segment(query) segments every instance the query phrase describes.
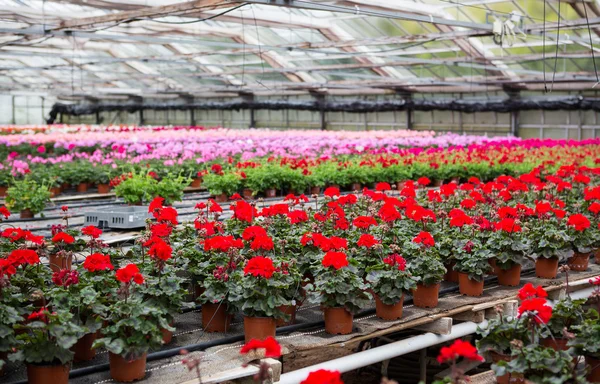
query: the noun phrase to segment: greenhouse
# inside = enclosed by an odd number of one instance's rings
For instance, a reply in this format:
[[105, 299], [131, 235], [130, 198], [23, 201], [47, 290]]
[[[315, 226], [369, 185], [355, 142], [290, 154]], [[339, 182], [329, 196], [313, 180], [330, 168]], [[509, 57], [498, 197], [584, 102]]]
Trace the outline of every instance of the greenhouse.
[[138, 383], [423, 384], [495, 383], [586, 384], [600, 381], [600, 0], [0, 0], [0, 384], [65, 384]]

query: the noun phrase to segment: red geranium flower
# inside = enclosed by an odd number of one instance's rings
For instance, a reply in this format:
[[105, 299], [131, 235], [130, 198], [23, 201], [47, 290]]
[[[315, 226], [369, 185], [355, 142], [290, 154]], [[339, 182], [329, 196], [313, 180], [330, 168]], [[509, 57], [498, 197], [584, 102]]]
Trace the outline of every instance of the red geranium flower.
[[27, 264], [31, 265], [39, 263], [40, 261], [38, 254], [35, 251], [27, 249], [18, 249], [14, 250], [9, 254], [8, 259], [13, 265], [20, 265]]
[[524, 315], [530, 317], [538, 324], [547, 324], [552, 316], [552, 308], [545, 303], [547, 303], [546, 299], [537, 297], [524, 300], [518, 310], [518, 317], [520, 318]]
[[325, 189], [324, 194], [326, 196], [332, 198], [336, 196], [340, 196], [340, 191], [338, 188], [334, 187], [329, 187]]
[[366, 229], [373, 225], [377, 225], [377, 222], [373, 217], [369, 216], [357, 216], [353, 221], [353, 225], [358, 228], [365, 229]]
[[469, 360], [478, 361], [484, 361], [483, 357], [479, 355], [477, 349], [467, 341], [463, 341], [459, 339], [454, 341], [452, 345], [441, 348], [440, 353], [437, 358], [439, 363], [443, 363], [455, 361], [459, 358], [462, 357]]
[[599, 212], [600, 214], [600, 203], [598, 202], [594, 202], [588, 207], [588, 211], [594, 214], [594, 215], [598, 215]]
[[427, 177], [423, 177], [425, 176], [418, 178], [417, 183], [421, 186], [426, 186], [430, 184], [431, 182], [431, 180]]
[[52, 242], [56, 243], [60, 242], [64, 242], [66, 244], [71, 244], [75, 241], [74, 240], [73, 236], [70, 235], [65, 232], [59, 232], [52, 238]]
[[338, 252], [330, 251], [325, 254], [322, 261], [322, 265], [325, 267], [332, 267], [338, 270], [341, 268], [349, 265], [346, 254], [342, 252]]
[[178, 214], [177, 210], [171, 207], [165, 207], [161, 209], [160, 209], [157, 215], [155, 213], [155, 216], [159, 222], [163, 222], [163, 223], [167, 222], [174, 226], [178, 224], [177, 218]]
[[296, 210], [288, 213], [288, 215], [287, 215], [292, 225], [302, 223], [308, 221], [308, 216], [306, 212], [302, 210]]
[[391, 266], [397, 266], [398, 270], [403, 271], [406, 269], [406, 260], [401, 256], [397, 254], [393, 254], [383, 259], [383, 262]]
[[233, 212], [233, 218], [238, 220], [243, 221], [250, 223], [252, 222], [254, 218], [258, 216], [256, 208], [250, 204], [243, 200], [240, 200], [230, 206]]
[[148, 254], [152, 257], [158, 258], [163, 261], [166, 261], [170, 259], [172, 255], [172, 247], [163, 240], [159, 238], [155, 237], [153, 242], [149, 250], [148, 249]]
[[390, 222], [398, 220], [400, 220], [402, 217], [400, 213], [394, 205], [386, 203], [380, 209], [378, 213], [378, 215], [382, 220], [386, 222]]
[[376, 191], [381, 191], [379, 192], [387, 191], [391, 190], [391, 187], [389, 183], [385, 182], [379, 182], [381, 183], [377, 183], [375, 187]]
[[7, 259], [0, 259], [0, 277], [13, 275], [16, 273], [16, 269], [14, 265]]
[[267, 236], [267, 232], [266, 231], [263, 227], [259, 226], [250, 226], [245, 228], [242, 234], [242, 238], [247, 241], [253, 240], [254, 238], [262, 236]]
[[117, 280], [123, 283], [128, 284], [132, 281], [138, 284], [143, 284], [144, 279], [138, 268], [136, 264], [129, 264], [125, 267], [118, 269], [115, 276]]
[[373, 236], [369, 234], [362, 234], [357, 243], [357, 246], [361, 247], [370, 248], [371, 248], [377, 244], [379, 244], [379, 241]]
[[344, 384], [341, 378], [340, 371], [332, 371], [321, 369], [313, 372], [310, 372], [307, 378], [299, 384]]
[[536, 297], [542, 298], [546, 298], [548, 295], [542, 286], [534, 287], [532, 283], [526, 283], [519, 291], [518, 296], [520, 300], [524, 300]]
[[570, 216], [569, 217], [567, 223], [567, 224], [571, 226], [577, 231], [583, 231], [588, 228], [590, 227], [590, 221], [587, 217], [582, 214], [574, 214]]
[[150, 202], [148, 210], [148, 213], [150, 213], [154, 214], [155, 212], [156, 211], [162, 209], [163, 207], [164, 198], [163, 198], [159, 196], [157, 197], [156, 197]]
[[0, 208], [0, 215], [5, 216], [3, 217], [8, 218], [11, 214], [9, 210], [4, 206], [3, 206], [1, 207]]
[[102, 230], [92, 225], [81, 228], [83, 229], [81, 230], [82, 234], [87, 235], [93, 238], [93, 239], [97, 239], [103, 232]]
[[476, 206], [476, 202], [474, 200], [470, 199], [463, 199], [460, 204], [461, 207], [465, 209], [471, 209], [475, 207]]
[[435, 241], [433, 237], [430, 233], [425, 231], [421, 231], [413, 240], [414, 243], [421, 244], [428, 247], [431, 247], [435, 245]]
[[167, 237], [171, 235], [172, 231], [172, 226], [169, 225], [164, 223], [159, 223], [161, 224], [153, 224], [150, 229], [152, 236], [157, 237]]
[[271, 336], [262, 341], [260, 340], [253, 339], [246, 343], [240, 350], [240, 354], [246, 354], [251, 351], [259, 349], [265, 349], [264, 357], [271, 358], [277, 358], [281, 356], [281, 347], [279, 343]]
[[244, 269], [244, 275], [252, 275], [256, 277], [263, 277], [269, 279], [274, 275], [275, 269], [273, 262], [270, 258], [265, 257], [261, 256], [257, 256], [250, 259], [247, 263]]
[[535, 209], [535, 213], [539, 216], [540, 215], [544, 215], [548, 213], [552, 210], [552, 207], [550, 203], [546, 202], [538, 202], [536, 205]]
[[274, 246], [273, 240], [268, 236], [258, 236], [256, 237], [255, 237], [250, 246], [251, 250], [257, 251], [261, 250], [268, 251], [272, 250]]
[[[348, 240], [340, 237], [333, 236], [328, 239], [329, 247], [331, 250], [335, 250], [339, 251], [343, 249], [347, 249], [348, 247]], [[328, 251], [329, 249], [328, 250], [324, 250], [324, 251]]]
[[113, 270], [114, 268], [110, 260], [110, 256], [98, 253], [96, 253], [87, 257], [84, 261], [83, 266], [87, 271], [92, 272], [109, 270]]
[[47, 315], [50, 314], [50, 313], [46, 307], [42, 307], [37, 311], [32, 312], [28, 317], [28, 320], [33, 321], [39, 321], [47, 323], [48, 321]]
[[71, 270], [63, 269], [53, 273], [52, 277], [52, 281], [55, 285], [59, 286], [68, 287], [75, 284], [79, 283], [79, 273], [75, 270]]
[[68, 210], [68, 206], [64, 205], [66, 206], [61, 206], [61, 210], [64, 212], [67, 212]]
[[506, 219], [502, 219], [500, 222], [494, 223], [494, 224], [496, 231], [503, 231], [509, 233], [521, 232], [522, 228], [519, 224], [517, 224], [516, 220], [511, 218], [504, 218]]

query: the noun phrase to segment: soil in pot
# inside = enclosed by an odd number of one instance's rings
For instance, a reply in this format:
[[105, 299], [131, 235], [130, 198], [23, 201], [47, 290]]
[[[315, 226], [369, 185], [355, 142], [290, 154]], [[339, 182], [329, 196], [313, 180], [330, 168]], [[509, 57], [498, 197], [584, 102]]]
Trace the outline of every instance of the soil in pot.
[[403, 310], [404, 294], [400, 300], [397, 304], [390, 305], [383, 303], [377, 295], [374, 295], [376, 303], [376, 316], [384, 320], [396, 320], [402, 317]]
[[275, 198], [277, 195], [277, 190], [273, 188], [265, 190], [265, 197], [270, 198]]
[[[496, 377], [497, 384], [521, 384], [525, 382], [523, 376], [519, 374], [512, 374], [508, 373], [504, 375]], [[506, 361], [508, 362], [512, 360], [512, 356], [497, 353], [490, 350], [489, 355], [493, 363], [497, 364], [498, 362], [502, 361]]]
[[283, 305], [278, 308], [287, 315], [290, 315], [290, 320], [286, 322], [284, 319], [276, 319], [276, 326], [279, 327], [283, 326], [292, 325], [295, 323], [297, 307], [296, 305]]
[[480, 281], [470, 279], [468, 274], [464, 273], [459, 273], [459, 291], [462, 295], [473, 296], [475, 297], [483, 295], [484, 280]]
[[252, 199], [254, 198], [253, 193], [254, 192], [250, 189], [246, 188], [244, 190], [243, 188], [242, 194], [245, 199]]
[[92, 360], [96, 355], [96, 350], [92, 348], [92, 343], [96, 340], [97, 336], [97, 332], [87, 334], [80, 338], [77, 342], [72, 348], [74, 352], [74, 362], [87, 361]]
[[228, 314], [226, 310], [227, 308], [226, 303], [206, 303], [201, 306], [202, 312], [202, 326], [205, 332], [228, 332], [231, 322], [232, 315]]
[[49, 265], [53, 272], [57, 272], [64, 269], [69, 269], [70, 271], [72, 264], [72, 254], [67, 257], [60, 256], [56, 254], [51, 254], [48, 256], [49, 260]]
[[587, 376], [586, 377], [589, 382], [596, 383], [600, 382], [600, 359], [595, 358], [591, 356], [585, 356], [585, 360], [588, 372]]
[[20, 212], [20, 218], [23, 219], [30, 219], [34, 218], [34, 213], [29, 209], [25, 209]]
[[193, 178], [192, 183], [191, 181], [190, 187], [194, 188], [198, 188], [201, 187], [202, 181], [202, 179], [200, 178]]
[[81, 183], [77, 185], [76, 189], [78, 193], [84, 193], [88, 191], [88, 184], [86, 183]]
[[324, 312], [325, 328], [326, 332], [330, 334], [348, 334], [352, 333], [353, 323], [353, 314], [349, 312], [343, 307], [337, 307], [333, 308], [323, 308]]
[[520, 276], [522, 268], [520, 264], [516, 264], [508, 269], [504, 269], [500, 268], [498, 271], [498, 281], [499, 285], [506, 286], [518, 286], [520, 283]]
[[137, 359], [133, 360], [130, 360], [118, 355], [109, 352], [110, 374], [112, 379], [118, 382], [130, 382], [141, 379], [145, 377], [146, 360], [147, 354], [145, 354]]
[[97, 186], [98, 192], [100, 194], [108, 194], [110, 191], [110, 185], [108, 184], [98, 184], [98, 188]]
[[540, 257], [536, 259], [535, 268], [536, 272], [536, 276], [540, 278], [551, 279], [556, 278], [557, 274], [559, 259], [555, 257], [556, 258], [546, 258]]
[[446, 268], [447, 272], [444, 276], [444, 281], [457, 283], [459, 281], [458, 276], [458, 272], [453, 269], [455, 265], [455, 262], [451, 261], [453, 262], [446, 263], [444, 264]]
[[413, 302], [414, 306], [422, 308], [435, 308], [438, 304], [440, 283], [436, 284], [427, 286], [422, 284], [417, 284], [416, 290], [413, 290]]
[[62, 365], [58, 364], [54, 365], [31, 364], [27, 364], [27, 379], [29, 384], [68, 384], [70, 368], [70, 364]]
[[214, 199], [217, 203], [223, 203], [228, 201], [228, 196], [225, 194], [218, 194], [220, 195], [216, 195]]
[[578, 271], [586, 271], [588, 268], [589, 258], [590, 254], [588, 253], [584, 254], [575, 252], [573, 256], [568, 259], [567, 263], [571, 270]]
[[264, 340], [269, 337], [275, 337], [276, 323], [275, 319], [270, 317], [252, 317], [244, 316], [244, 327], [245, 341], [246, 343], [253, 339], [260, 340]]

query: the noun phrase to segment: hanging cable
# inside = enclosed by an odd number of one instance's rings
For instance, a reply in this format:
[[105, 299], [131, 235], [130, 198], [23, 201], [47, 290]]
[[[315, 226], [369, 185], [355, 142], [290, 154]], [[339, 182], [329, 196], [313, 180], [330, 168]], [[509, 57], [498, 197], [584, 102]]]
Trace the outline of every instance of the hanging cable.
[[543, 59], [542, 63], [543, 67], [543, 75], [544, 87], [545, 93], [549, 93], [548, 92], [546, 81], [546, 69], [545, 52], [546, 30], [545, 22], [546, 20], [546, 0], [544, 0], [543, 13], [543, 28], [542, 32], [543, 48], [543, 53], [542, 51]]
[[596, 84], [592, 87], [596, 87], [600, 82], [597, 69], [595, 58], [593, 42], [591, 33], [591, 29], [588, 17], [586, 4], [586, 0], [582, 0], [585, 15], [586, 21], [588, 27], [588, 31], [590, 42], [590, 47], [594, 68], [594, 70], [596, 78]]
[[561, 0], [558, 0], [558, 10], [557, 29], [556, 46], [553, 73], [551, 86], [550, 91], [551, 93], [553, 90], [553, 86], [555, 81], [555, 77], [557, 69], [557, 64], [559, 47], [560, 43], [560, 33], [561, 11]]

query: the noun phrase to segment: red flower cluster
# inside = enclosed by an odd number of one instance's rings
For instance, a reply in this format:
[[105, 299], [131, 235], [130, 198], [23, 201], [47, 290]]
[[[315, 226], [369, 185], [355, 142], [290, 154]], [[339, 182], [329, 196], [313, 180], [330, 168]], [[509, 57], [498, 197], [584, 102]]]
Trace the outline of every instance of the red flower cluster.
[[590, 221], [587, 217], [582, 214], [574, 214], [570, 216], [569, 217], [567, 223], [568, 225], [572, 227], [577, 231], [583, 231], [588, 228], [590, 227]]
[[143, 276], [140, 272], [138, 267], [134, 264], [128, 264], [128, 265], [116, 271], [116, 279], [121, 282], [127, 284], [131, 283], [133, 281], [138, 284], [143, 284], [144, 280]]
[[79, 280], [79, 273], [75, 270], [70, 270], [64, 269], [53, 273], [52, 277], [52, 281], [55, 285], [59, 286], [68, 287], [75, 284], [78, 284]]
[[543, 298], [547, 298], [548, 294], [547, 293], [542, 286], [534, 287], [532, 283], [526, 283], [519, 291], [518, 296], [520, 300], [525, 300], [536, 297]]
[[352, 222], [355, 227], [362, 229], [367, 229], [371, 226], [376, 226], [377, 222], [373, 217], [369, 216], [358, 216]]
[[435, 241], [433, 237], [430, 233], [425, 231], [421, 231], [414, 239], [413, 237], [413, 242], [417, 244], [421, 244], [424, 246], [428, 247], [432, 247], [435, 245]]
[[406, 260], [401, 256], [397, 254], [393, 254], [383, 259], [384, 263], [393, 267], [397, 266], [398, 270], [403, 271], [406, 269]]
[[509, 218], [505, 218], [494, 224], [495, 230], [498, 231], [503, 231], [509, 233], [521, 232], [522, 228], [517, 222], [515, 219]]
[[340, 192], [339, 188], [333, 187], [329, 187], [325, 189], [324, 194], [326, 196], [332, 198], [336, 196], [340, 196], [341, 193]]
[[246, 343], [240, 350], [240, 354], [246, 354], [253, 350], [264, 349], [264, 357], [269, 358], [279, 358], [281, 355], [281, 347], [279, 343], [272, 337], [268, 337], [264, 340], [259, 340], [253, 339]]
[[518, 309], [518, 317], [526, 316], [531, 318], [538, 324], [547, 324], [552, 316], [552, 308], [547, 305], [547, 299], [540, 297], [534, 297], [523, 301], [521, 305]]
[[231, 205], [231, 209], [233, 212], [233, 218], [242, 221], [246, 222], [251, 223], [258, 215], [256, 208], [250, 204], [245, 201], [241, 200]]
[[257, 277], [262, 277], [266, 279], [270, 279], [273, 275], [275, 271], [275, 269], [272, 259], [262, 256], [257, 256], [248, 260], [244, 269], [244, 275], [251, 275]]
[[16, 267], [22, 265], [26, 264], [33, 265], [39, 263], [40, 261], [38, 254], [35, 251], [27, 249], [18, 249], [12, 251], [9, 255], [7, 261], [12, 265]]
[[255, 251], [269, 251], [273, 250], [274, 246], [273, 240], [268, 236], [259, 236], [255, 237], [250, 246], [251, 249]]
[[32, 321], [40, 321], [46, 323], [48, 323], [48, 319], [47, 315], [51, 313], [49, 311], [46, 307], [42, 307], [37, 311], [32, 312], [28, 317], [27, 320]]
[[7, 238], [12, 242], [16, 242], [21, 240], [28, 241], [32, 242], [32, 243], [40, 245], [44, 243], [44, 236], [39, 236], [33, 235], [30, 231], [24, 230], [20, 228], [8, 228], [1, 232], [1, 236]]
[[346, 254], [342, 252], [329, 251], [325, 254], [322, 260], [322, 265], [327, 268], [328, 267], [332, 267], [338, 270], [341, 268], [349, 265]]
[[219, 235], [211, 238], [206, 239], [204, 242], [204, 251], [216, 251], [227, 252], [231, 249], [243, 249], [244, 245], [241, 239], [236, 239], [232, 236], [223, 236]]
[[382, 220], [386, 222], [392, 222], [398, 220], [402, 218], [401, 214], [393, 204], [385, 203], [380, 209], [378, 213], [378, 215], [381, 219]]
[[83, 266], [87, 271], [92, 272], [102, 271], [115, 269], [110, 260], [110, 256], [98, 253], [94, 253], [87, 257], [84, 261]]
[[455, 208], [456, 209], [452, 209], [449, 213], [450, 220], [449, 225], [452, 227], [457, 227], [461, 228], [466, 225], [470, 225], [473, 224], [473, 219], [469, 216], [463, 211], [459, 209]]
[[0, 215], [4, 216], [7, 220], [11, 214], [9, 210], [4, 206], [1, 206], [0, 209]]
[[[160, 260], [165, 261], [169, 260], [172, 256], [172, 249], [170, 245], [159, 237], [152, 237], [149, 241], [144, 244], [145, 246], [150, 245], [148, 252], [150, 256]], [[152, 244], [147, 244], [150, 242]]]
[[311, 244], [325, 252], [334, 250], [338, 251], [348, 248], [348, 243], [346, 239], [334, 236], [328, 238], [319, 233], [305, 233], [300, 241], [303, 246]]
[[99, 238], [99, 237], [103, 232], [102, 230], [92, 225], [84, 227], [81, 229], [82, 234], [87, 235], [95, 239]]
[[371, 248], [376, 245], [380, 242], [373, 236], [369, 234], [362, 234], [359, 239], [357, 243], [359, 247]]
[[437, 358], [438, 362], [441, 363], [453, 362], [462, 357], [469, 360], [478, 361], [484, 361], [484, 358], [480, 355], [478, 353], [477, 349], [467, 341], [463, 341], [457, 338], [452, 345], [448, 346], [442, 347], [439, 354]]
[[339, 371], [332, 371], [322, 369], [312, 372], [310, 372], [307, 378], [299, 384], [344, 384], [341, 378], [341, 375]]
[[66, 244], [72, 244], [75, 240], [72, 236], [65, 232], [59, 232], [52, 238], [52, 242], [57, 243], [62, 242]]

